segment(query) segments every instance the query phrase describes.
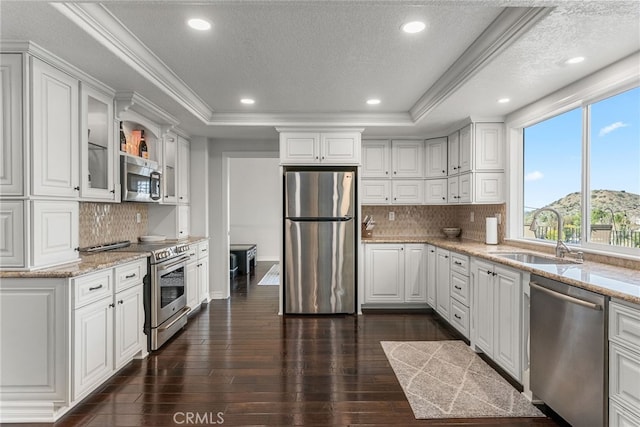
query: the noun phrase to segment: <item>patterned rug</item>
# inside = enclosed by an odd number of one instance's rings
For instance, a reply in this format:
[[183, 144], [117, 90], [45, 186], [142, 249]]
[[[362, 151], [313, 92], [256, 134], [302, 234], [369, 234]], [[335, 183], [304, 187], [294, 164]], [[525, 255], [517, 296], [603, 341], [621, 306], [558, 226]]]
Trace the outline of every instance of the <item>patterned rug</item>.
[[545, 417], [542, 413], [476, 354], [463, 341], [424, 341], [404, 342], [382, 341], [381, 345], [400, 383], [414, 413], [415, 419], [446, 418], [511, 417]]
[[279, 285], [280, 272], [280, 268], [279, 264], [274, 264], [263, 277], [257, 285]]

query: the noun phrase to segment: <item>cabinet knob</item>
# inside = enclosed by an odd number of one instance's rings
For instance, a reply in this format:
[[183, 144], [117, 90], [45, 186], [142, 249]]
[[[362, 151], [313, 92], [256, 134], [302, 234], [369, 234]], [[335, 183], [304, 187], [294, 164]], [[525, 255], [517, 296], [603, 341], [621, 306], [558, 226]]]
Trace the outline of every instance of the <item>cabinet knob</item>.
[[113, 190], [110, 190], [110, 193], [115, 194], [115, 189], [111, 189]]
[[431, 253], [434, 253], [436, 251], [434, 250], [430, 250]]
[[315, 156], [316, 161], [319, 157], [317, 156]]
[[492, 274], [493, 276], [497, 276], [497, 273], [493, 272]]
[[394, 201], [397, 200], [396, 196], [395, 198], [394, 196]]
[[461, 169], [461, 167], [462, 166], [458, 165], [458, 169]]
[[170, 195], [165, 195], [165, 198], [168, 198], [169, 196]]
[[487, 269], [487, 274], [492, 274], [492, 272], [488, 270]]
[[81, 189], [79, 188], [81, 187], [77, 186], [73, 188], [74, 190], [78, 191]]
[[442, 173], [444, 174], [447, 172], [444, 170], [442, 170]]
[[79, 247], [75, 247], [73, 250], [77, 252], [81, 251], [80, 250], [80, 248]]
[[108, 307], [110, 308], [114, 308], [115, 306], [115, 304], [111, 303], [110, 303]]
[[393, 173], [394, 175], [397, 174], [397, 171], [394, 171]]
[[446, 198], [444, 197], [442, 197], [442, 200], [446, 200]]
[[387, 176], [389, 172], [387, 171], [385, 171], [385, 173]]
[[450, 257], [447, 255], [446, 255], [443, 257], [447, 259]]
[[179, 199], [182, 200], [185, 198], [182, 196], [180, 196]]
[[118, 303], [119, 304], [123, 304], [123, 300], [119, 300]]
[[456, 170], [457, 168], [458, 167], [453, 167], [453, 170]]

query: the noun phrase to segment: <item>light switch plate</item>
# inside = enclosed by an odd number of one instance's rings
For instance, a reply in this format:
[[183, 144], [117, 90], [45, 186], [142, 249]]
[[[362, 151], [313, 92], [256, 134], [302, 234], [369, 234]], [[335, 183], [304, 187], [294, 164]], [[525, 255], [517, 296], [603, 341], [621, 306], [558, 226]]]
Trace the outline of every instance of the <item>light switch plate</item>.
[[474, 222], [474, 213], [472, 210], [470, 213], [470, 222]]
[[388, 216], [388, 220], [390, 221], [394, 221], [395, 219], [395, 212], [391, 211], [392, 212], [389, 212]]
[[139, 223], [137, 224], [141, 223], [141, 213], [137, 212], [139, 213], [136, 213], [136, 223]]

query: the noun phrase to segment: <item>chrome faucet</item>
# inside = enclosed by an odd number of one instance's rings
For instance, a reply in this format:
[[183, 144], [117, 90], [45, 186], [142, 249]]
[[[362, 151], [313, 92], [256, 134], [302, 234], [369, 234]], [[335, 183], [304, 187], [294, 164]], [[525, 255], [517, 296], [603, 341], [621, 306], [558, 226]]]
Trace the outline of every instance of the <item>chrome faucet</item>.
[[566, 254], [573, 253], [575, 256], [575, 260], [580, 263], [583, 262], [583, 252], [579, 251], [573, 252], [562, 240], [562, 233], [564, 229], [563, 224], [563, 220], [561, 215], [556, 209], [545, 207], [546, 208], [541, 208], [534, 212], [534, 215], [530, 226], [530, 230], [535, 232], [537, 226], [536, 221], [539, 214], [543, 211], [548, 211], [554, 213], [557, 217], [558, 228], [557, 237], [557, 241], [556, 245], [555, 252], [556, 257], [560, 258], [564, 258]]

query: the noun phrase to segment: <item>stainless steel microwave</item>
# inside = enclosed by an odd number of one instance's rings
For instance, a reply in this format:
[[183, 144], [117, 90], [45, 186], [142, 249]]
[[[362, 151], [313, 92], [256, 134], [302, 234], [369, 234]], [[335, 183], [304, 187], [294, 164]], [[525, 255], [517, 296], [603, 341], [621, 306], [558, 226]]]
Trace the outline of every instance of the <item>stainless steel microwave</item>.
[[161, 173], [157, 162], [125, 154], [121, 154], [120, 159], [121, 182], [122, 194], [122, 201], [145, 202], [158, 202], [161, 198]]

